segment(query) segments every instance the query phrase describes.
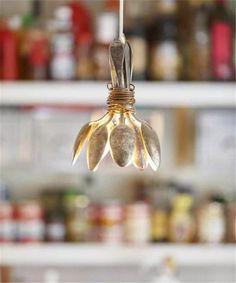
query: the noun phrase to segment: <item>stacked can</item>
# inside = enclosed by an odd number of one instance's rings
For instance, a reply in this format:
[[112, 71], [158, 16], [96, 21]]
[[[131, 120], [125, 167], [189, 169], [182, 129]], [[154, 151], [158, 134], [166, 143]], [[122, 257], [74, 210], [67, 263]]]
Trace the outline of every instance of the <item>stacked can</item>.
[[149, 242], [151, 233], [150, 207], [147, 203], [143, 202], [137, 202], [126, 206], [125, 213], [124, 227], [125, 231], [125, 240], [128, 242], [136, 244], [143, 244]]
[[39, 203], [32, 201], [26, 201], [17, 204], [15, 209], [16, 223], [16, 237], [17, 241], [22, 242], [39, 242], [43, 240], [44, 238], [44, 228], [43, 211]]
[[93, 203], [89, 205], [88, 210], [88, 229], [87, 240], [90, 241], [94, 242], [98, 240], [99, 224], [99, 205], [95, 203]]
[[0, 243], [3, 242], [9, 242], [14, 240], [15, 239], [15, 235], [14, 214], [14, 210], [12, 204], [11, 204], [7, 202], [0, 202]]
[[99, 210], [99, 225], [98, 240], [102, 242], [109, 243], [119, 243], [123, 241], [123, 208], [119, 202], [115, 201], [108, 201], [110, 202], [105, 202], [100, 205]]

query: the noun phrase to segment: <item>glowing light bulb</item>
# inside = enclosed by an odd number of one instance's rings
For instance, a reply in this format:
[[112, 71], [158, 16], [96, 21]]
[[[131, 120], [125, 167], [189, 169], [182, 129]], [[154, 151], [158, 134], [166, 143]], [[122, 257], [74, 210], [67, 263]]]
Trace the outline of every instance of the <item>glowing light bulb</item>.
[[77, 137], [74, 146], [73, 165], [79, 156], [84, 145], [88, 142], [87, 157], [88, 168], [93, 171], [97, 169], [102, 159], [110, 152], [113, 159], [116, 164], [121, 167], [126, 167], [132, 163], [136, 168], [143, 170], [150, 164], [152, 170], [157, 170], [160, 164], [160, 146], [158, 136], [149, 124], [145, 121], [138, 119], [135, 115], [135, 109], [134, 86], [130, 83], [132, 75], [132, 52], [129, 43], [126, 41], [115, 40], [111, 45], [109, 54], [112, 82], [108, 86], [109, 92], [109, 96], [107, 101], [108, 109], [107, 113], [99, 120], [90, 122], [82, 127]]

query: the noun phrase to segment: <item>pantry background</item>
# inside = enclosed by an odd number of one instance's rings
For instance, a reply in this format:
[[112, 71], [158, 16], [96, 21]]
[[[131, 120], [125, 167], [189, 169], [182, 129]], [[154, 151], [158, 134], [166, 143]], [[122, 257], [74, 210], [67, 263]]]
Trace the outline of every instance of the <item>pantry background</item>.
[[235, 106], [235, 0], [126, 0], [125, 33], [130, 41], [134, 52], [134, 82], [136, 86], [137, 111], [139, 115], [150, 122], [159, 135], [162, 153], [162, 166], [156, 173], [149, 169], [141, 172], [131, 167], [121, 169], [115, 166], [108, 156], [94, 174], [87, 170], [85, 151], [73, 168], [71, 164], [73, 143], [80, 127], [104, 113], [107, 94], [106, 84], [110, 81], [107, 48], [116, 35], [118, 2], [114, 0], [52, 1], [0, 0], [0, 204], [0, 282], [159, 282], [160, 276], [173, 276], [181, 282], [235, 282], [236, 277], [235, 234], [236, 229], [235, 164], [236, 141]]

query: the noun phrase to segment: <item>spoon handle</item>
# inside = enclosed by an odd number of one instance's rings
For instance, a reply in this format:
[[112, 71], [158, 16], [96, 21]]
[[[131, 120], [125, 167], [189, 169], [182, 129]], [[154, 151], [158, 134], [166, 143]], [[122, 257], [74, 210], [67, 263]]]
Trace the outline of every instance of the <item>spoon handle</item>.
[[114, 88], [123, 88], [125, 87], [124, 78], [123, 66], [124, 64], [124, 44], [119, 40], [114, 40], [111, 44], [109, 50], [109, 59], [111, 71], [111, 74], [112, 84]]
[[125, 88], [127, 88], [129, 89], [132, 78], [133, 65], [132, 60], [132, 50], [130, 45], [128, 41], [126, 41], [125, 44], [125, 52], [124, 59], [125, 67], [124, 65], [125, 75], [125, 80], [124, 78], [125, 84]]

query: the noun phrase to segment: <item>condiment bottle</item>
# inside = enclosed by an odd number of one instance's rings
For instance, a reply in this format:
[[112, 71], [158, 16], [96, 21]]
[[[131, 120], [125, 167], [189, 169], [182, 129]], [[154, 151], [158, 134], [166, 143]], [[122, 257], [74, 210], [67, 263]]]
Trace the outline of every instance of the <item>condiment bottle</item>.
[[213, 195], [204, 205], [199, 208], [198, 213], [198, 238], [199, 242], [210, 243], [218, 243], [222, 242], [225, 238], [226, 230], [226, 223], [224, 207], [224, 199], [219, 195]]
[[156, 38], [152, 44], [151, 51], [150, 74], [150, 78], [156, 80], [176, 80], [180, 79], [181, 75], [182, 67], [182, 61], [181, 56], [178, 45], [177, 38], [177, 19], [175, 15], [163, 15], [157, 19], [156, 26], [157, 24], [158, 30], [156, 33]]
[[66, 6], [62, 6], [55, 10], [55, 22], [56, 30], [52, 37], [52, 47], [51, 70], [51, 78], [58, 80], [71, 80], [75, 78], [75, 63], [74, 36], [72, 32], [72, 12], [70, 8]]
[[43, 192], [42, 197], [42, 201], [45, 214], [45, 235], [46, 241], [53, 242], [60, 242], [65, 240], [65, 220], [63, 207], [62, 202], [63, 195], [63, 191], [59, 190], [56, 188], [53, 190], [47, 190]]
[[143, 244], [148, 243], [151, 237], [151, 221], [150, 208], [148, 204], [140, 201], [141, 202], [137, 202], [130, 204], [125, 208], [124, 225], [125, 240], [128, 242], [136, 244]]
[[118, 20], [117, 16], [116, 7], [114, 8], [109, 6], [110, 1], [107, 1], [107, 10], [99, 14], [96, 20], [96, 25], [95, 42], [96, 40], [94, 51], [95, 74], [95, 79], [100, 80], [108, 80], [110, 77], [109, 58], [108, 54], [109, 48], [110, 43], [117, 37], [117, 32]]
[[45, 235], [46, 241], [53, 242], [63, 242], [65, 239], [65, 233], [66, 235], [65, 227], [64, 218], [63, 214], [61, 210], [57, 209], [58, 210], [51, 211], [51, 213], [47, 215], [46, 219], [45, 230]]
[[85, 241], [88, 233], [88, 210], [89, 200], [87, 196], [80, 193], [74, 190], [70, 190], [65, 193], [63, 200], [64, 208], [65, 208], [66, 222], [66, 237], [68, 241], [73, 241], [71, 242], [80, 241]]
[[181, 192], [178, 195], [174, 197], [173, 202], [173, 206], [172, 210], [170, 214], [169, 225], [169, 240], [173, 242], [187, 243], [192, 241], [194, 237], [194, 229], [195, 231], [194, 223], [194, 219], [192, 215], [191, 208], [192, 210], [193, 199], [191, 195], [187, 190], [182, 190], [181, 188]]
[[99, 225], [98, 240], [104, 243], [118, 243], [122, 242], [123, 238], [123, 228], [122, 224], [123, 218], [123, 208], [120, 202], [114, 200], [114, 201], [110, 200], [112, 201], [106, 201], [100, 204], [99, 209]]
[[227, 206], [227, 238], [228, 242], [235, 243], [236, 243], [236, 197], [234, 196], [228, 201]]
[[49, 58], [49, 47], [47, 38], [42, 30], [38, 28], [33, 28], [29, 34], [29, 38], [28, 42], [29, 46], [28, 63], [30, 76], [32, 80], [45, 80], [47, 79], [47, 75]]
[[168, 201], [168, 188], [166, 185], [162, 184], [155, 188], [155, 192], [154, 193], [153, 198], [152, 221], [152, 240], [155, 242], [163, 242], [167, 241], [168, 237], [168, 224], [169, 220], [168, 209], [169, 202]]
[[20, 27], [20, 19], [15, 17], [13, 17], [8, 20], [8, 22], [6, 26], [4, 23], [0, 24], [0, 78], [3, 80], [17, 80], [19, 77], [19, 44], [18, 31]]
[[125, 34], [127, 35], [127, 39], [132, 47], [133, 61], [133, 80], [147, 80], [148, 54], [148, 27], [147, 29], [148, 23], [148, 19], [150, 18], [150, 14], [152, 10], [151, 3], [153, 1], [146, 1], [144, 6], [142, 1], [138, 0], [134, 1], [126, 1], [125, 8], [126, 18], [125, 23]]
[[189, 45], [190, 52], [189, 53], [189, 58], [188, 75], [190, 80], [210, 80], [210, 46], [209, 19], [209, 5], [205, 2], [196, 2], [199, 6], [195, 7], [194, 17], [192, 23], [193, 21], [193, 27], [191, 33], [191, 39]]
[[92, 18], [90, 14], [90, 11], [83, 1], [79, 1], [73, 0], [70, 4], [72, 11], [72, 17], [73, 31], [75, 42], [75, 48], [76, 70], [76, 78], [82, 80], [92, 80], [94, 73], [94, 67], [92, 55], [93, 40], [92, 31]]
[[92, 35], [89, 33], [85, 33], [80, 36], [80, 37], [77, 43], [76, 50], [76, 65], [77, 63], [76, 70], [76, 75], [78, 79], [83, 80], [92, 80], [94, 77], [94, 63], [92, 59], [92, 53], [93, 49], [92, 44]]
[[226, 0], [215, 0], [215, 8], [212, 15], [211, 26], [211, 58], [212, 78], [216, 80], [229, 80], [233, 79], [233, 27], [230, 15], [226, 7]]
[[146, 35], [146, 31], [144, 25], [140, 20], [141, 19], [137, 19], [135, 22], [134, 26], [126, 32], [128, 40], [132, 47], [133, 57], [133, 79], [136, 80], [145, 80], [147, 75], [148, 52], [148, 47]]

